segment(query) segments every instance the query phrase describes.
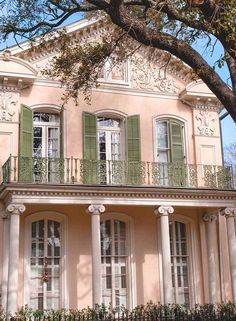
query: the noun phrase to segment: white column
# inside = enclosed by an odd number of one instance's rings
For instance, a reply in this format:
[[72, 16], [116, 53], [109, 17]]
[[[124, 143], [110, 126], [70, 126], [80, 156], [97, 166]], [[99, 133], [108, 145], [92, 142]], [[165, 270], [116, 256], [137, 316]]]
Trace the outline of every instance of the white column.
[[4, 311], [5, 313], [7, 306], [7, 288], [8, 272], [9, 252], [9, 219], [8, 214], [5, 209], [2, 209], [3, 229], [3, 240], [2, 238], [3, 244], [3, 249], [2, 268], [2, 286], [1, 291], [2, 295], [1, 304]]
[[209, 290], [210, 296], [210, 303], [215, 303], [219, 302], [219, 295], [217, 295], [217, 289], [219, 293], [220, 292], [219, 285], [219, 271], [217, 255], [217, 228], [216, 224], [217, 220], [217, 215], [215, 214], [205, 214], [203, 217], [203, 221], [207, 222], [206, 223], [207, 239], [208, 269]]
[[235, 222], [236, 208], [226, 208], [221, 210], [221, 215], [225, 216], [226, 218], [227, 230], [229, 253], [230, 266], [231, 276], [232, 287], [233, 297], [233, 301], [236, 302], [236, 243], [235, 226]]
[[102, 278], [101, 263], [101, 249], [100, 230], [100, 214], [104, 212], [105, 211], [105, 207], [103, 205], [99, 204], [93, 204], [88, 207], [88, 212], [92, 214], [91, 217], [91, 222], [92, 244], [92, 286], [93, 304], [94, 307], [97, 304], [101, 305], [102, 295], [102, 283], [101, 276]]
[[25, 210], [25, 206], [21, 204], [11, 204], [7, 206], [7, 211], [10, 216], [10, 227], [9, 258], [8, 280], [7, 297], [7, 314], [11, 314], [17, 311], [18, 287], [18, 276], [19, 254], [19, 244], [20, 222], [20, 216]]
[[161, 206], [155, 210], [155, 214], [160, 216], [161, 240], [161, 246], [162, 264], [163, 280], [164, 304], [168, 304], [173, 302], [172, 289], [172, 283], [171, 262], [170, 246], [169, 227], [169, 214], [172, 214], [174, 211], [173, 207], [169, 206]]

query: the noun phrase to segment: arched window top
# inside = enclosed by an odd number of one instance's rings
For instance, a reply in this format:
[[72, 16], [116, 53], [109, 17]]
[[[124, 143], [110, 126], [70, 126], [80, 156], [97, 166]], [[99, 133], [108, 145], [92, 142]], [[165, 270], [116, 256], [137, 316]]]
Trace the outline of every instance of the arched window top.
[[53, 104], [37, 104], [30, 106], [30, 107], [33, 112], [53, 113], [58, 114], [62, 111], [62, 106], [57, 105]]

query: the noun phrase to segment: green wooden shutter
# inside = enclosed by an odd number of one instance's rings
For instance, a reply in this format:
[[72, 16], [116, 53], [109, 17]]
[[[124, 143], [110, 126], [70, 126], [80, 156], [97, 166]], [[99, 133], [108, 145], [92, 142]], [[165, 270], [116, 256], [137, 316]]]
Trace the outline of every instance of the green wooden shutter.
[[187, 178], [187, 168], [185, 163], [184, 165], [184, 156], [183, 135], [183, 125], [173, 120], [170, 120], [170, 133], [171, 155], [171, 159], [172, 165], [170, 165], [169, 170], [169, 182], [173, 186], [186, 186]]
[[142, 176], [143, 178], [142, 171], [141, 159], [140, 136], [140, 120], [139, 115], [135, 115], [127, 118], [126, 127], [126, 139], [127, 143], [126, 143], [127, 165], [127, 174], [126, 181], [127, 179], [127, 184], [134, 185], [138, 185], [142, 184]]
[[97, 120], [95, 115], [91, 113], [85, 112], [83, 112], [83, 136], [84, 134], [83, 143], [83, 151], [84, 151], [82, 164], [81, 169], [81, 178], [84, 184], [97, 184], [98, 182], [98, 173], [97, 150]]
[[140, 122], [139, 115], [135, 115], [127, 118], [127, 129], [126, 133], [127, 137], [127, 144], [126, 148], [127, 152], [127, 160], [130, 161], [140, 161], [141, 159], [140, 137]]
[[32, 157], [33, 145], [33, 114], [32, 110], [28, 107], [24, 105], [21, 105], [20, 127], [20, 156], [27, 157]]
[[183, 138], [183, 128], [182, 124], [176, 122], [171, 120], [170, 123], [170, 133], [171, 153], [171, 161], [174, 162], [182, 162], [184, 161], [184, 157]]
[[64, 111], [62, 108], [60, 115], [60, 153], [59, 157], [62, 158], [64, 158]]
[[62, 109], [60, 115], [60, 149], [59, 160], [58, 165], [59, 163], [60, 182], [63, 183], [65, 182], [65, 169], [64, 152], [64, 109]]
[[33, 114], [32, 110], [28, 107], [24, 105], [21, 105], [20, 124], [20, 147], [19, 156], [20, 154], [19, 163], [19, 180], [22, 182], [32, 182], [33, 172], [33, 161], [32, 157], [33, 147]]
[[96, 117], [93, 113], [84, 112], [83, 115], [83, 121], [84, 141], [84, 159], [89, 160], [97, 160], [97, 124]]

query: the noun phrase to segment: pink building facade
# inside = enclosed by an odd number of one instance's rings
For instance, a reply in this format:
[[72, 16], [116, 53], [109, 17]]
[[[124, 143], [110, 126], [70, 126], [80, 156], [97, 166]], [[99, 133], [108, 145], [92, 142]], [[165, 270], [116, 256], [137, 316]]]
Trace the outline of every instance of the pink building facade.
[[[117, 67], [111, 68], [108, 60], [104, 68], [98, 87], [93, 89], [89, 106], [80, 96], [78, 107], [71, 99], [63, 108], [61, 99], [64, 90], [58, 81], [46, 78], [42, 71], [56, 52], [51, 49], [43, 51], [29, 51], [26, 42], [21, 48], [15, 47], [1, 53], [0, 58], [0, 199], [1, 218], [0, 223], [0, 279], [1, 306], [10, 314], [26, 304], [35, 309], [81, 308], [98, 303], [110, 304], [117, 308], [123, 305], [128, 308], [151, 301], [165, 303], [177, 303], [189, 305], [236, 300], [236, 244], [235, 233], [236, 195], [233, 186], [231, 169], [223, 166], [219, 117], [220, 105], [217, 99], [201, 81], [190, 81], [189, 68], [173, 57], [164, 72], [162, 67], [166, 58], [166, 53], [158, 53], [156, 61], [151, 64], [146, 59], [145, 49], [140, 50], [128, 61]], [[68, 27], [68, 32], [88, 42], [100, 29], [95, 22], [81, 21]]]

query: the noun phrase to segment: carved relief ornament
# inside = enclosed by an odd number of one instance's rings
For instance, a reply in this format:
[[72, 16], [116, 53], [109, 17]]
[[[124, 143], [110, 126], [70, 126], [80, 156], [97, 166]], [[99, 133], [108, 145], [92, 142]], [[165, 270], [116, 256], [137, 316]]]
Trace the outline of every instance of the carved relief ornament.
[[14, 109], [17, 103], [17, 100], [14, 98], [12, 93], [8, 92], [1, 92], [0, 95], [0, 120], [5, 121], [12, 121], [12, 119], [15, 113]]
[[209, 136], [215, 135], [214, 134], [215, 128], [214, 124], [216, 119], [215, 119], [214, 115], [210, 112], [201, 110], [196, 116], [196, 119], [198, 122], [197, 130], [198, 129], [200, 135]]
[[156, 66], [147, 62], [144, 58], [138, 58], [132, 60], [132, 70], [131, 79], [132, 87], [139, 89], [145, 90], [149, 90], [166, 93], [176, 93], [180, 90], [175, 84], [174, 80], [169, 77], [163, 72]]

